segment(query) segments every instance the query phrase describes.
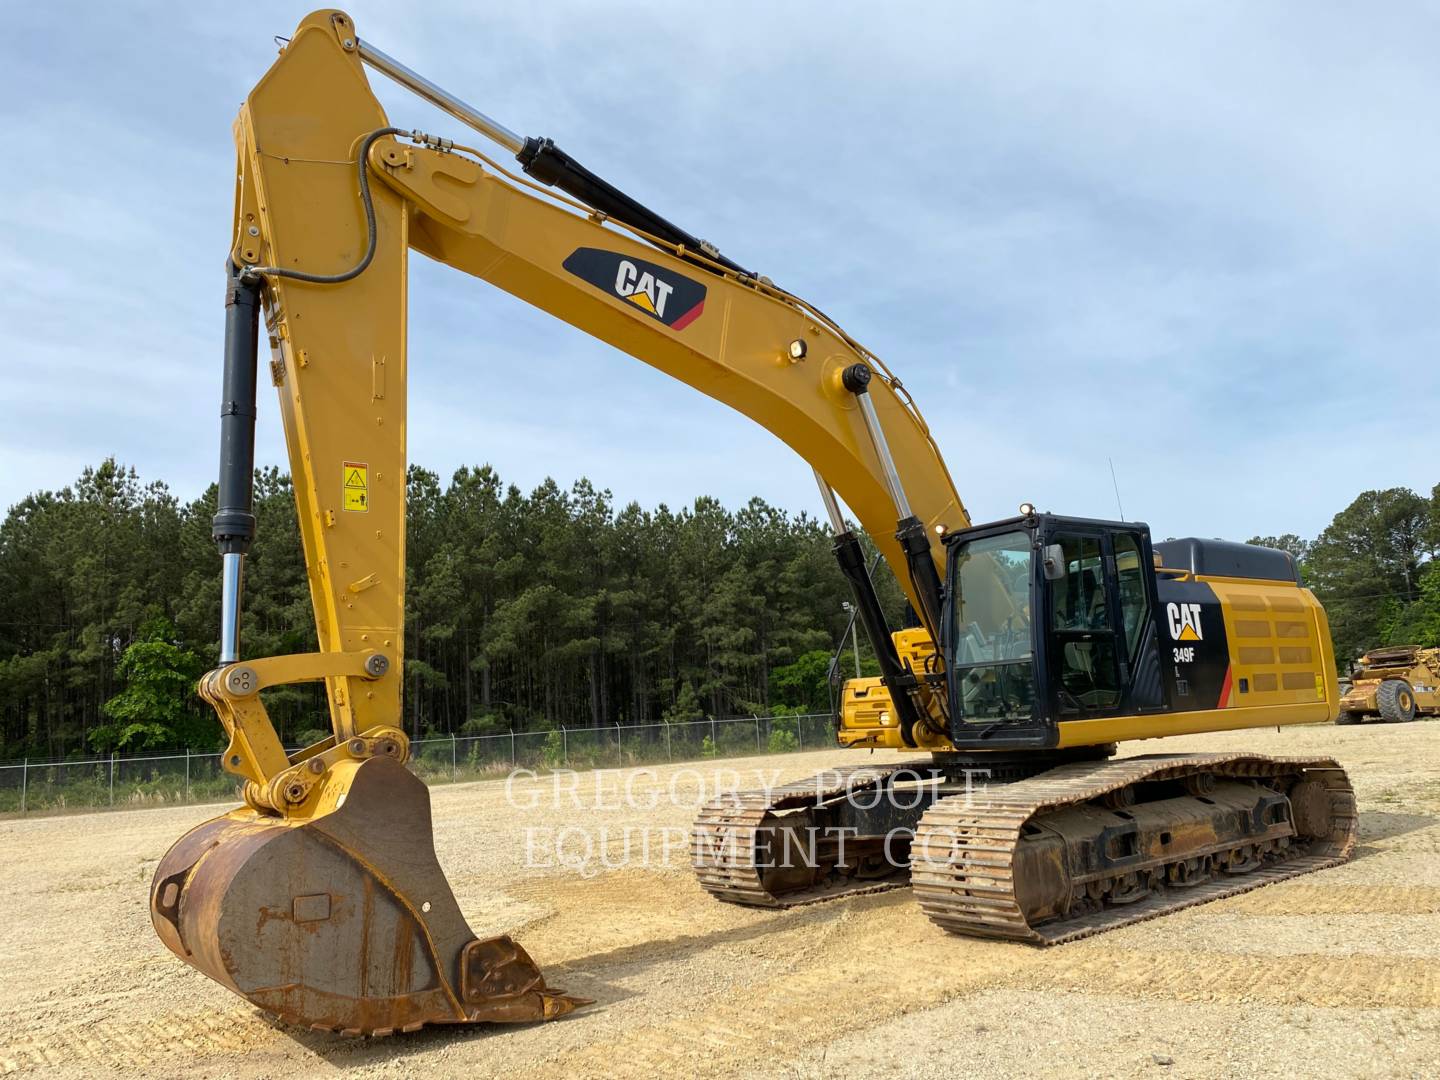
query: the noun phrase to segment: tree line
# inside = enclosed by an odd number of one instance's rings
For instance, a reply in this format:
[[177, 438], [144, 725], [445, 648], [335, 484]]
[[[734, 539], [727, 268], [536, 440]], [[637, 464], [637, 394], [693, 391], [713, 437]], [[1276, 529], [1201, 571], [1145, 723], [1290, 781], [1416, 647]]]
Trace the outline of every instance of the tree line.
[[1355, 498], [1315, 539], [1307, 540], [1294, 534], [1253, 538], [1249, 542], [1289, 550], [1299, 562], [1303, 577], [1326, 608], [1341, 676], [1346, 675], [1355, 659], [1369, 649], [1387, 645], [1440, 646], [1440, 498], [1439, 483], [1426, 498], [1405, 487], [1366, 491]]
[[[460, 469], [446, 482], [422, 467], [409, 470], [404, 725], [413, 736], [534, 730], [829, 708], [825, 672], [847, 622], [847, 590], [834, 565], [828, 530], [807, 514], [791, 515], [756, 498], [733, 512], [707, 496], [684, 508], [623, 506], [582, 478], [566, 490], [549, 479], [527, 494], [486, 467]], [[216, 489], [183, 503], [161, 481], [143, 482], [134, 471], [108, 459], [60, 491], [33, 494], [11, 508], [0, 528], [0, 757], [214, 747], [221, 741], [218, 722], [192, 689], [218, 651], [219, 561], [209, 536]], [[243, 658], [316, 649], [313, 617], [290, 480], [273, 467], [255, 473], [256, 543], [247, 561], [242, 622]], [[266, 705], [287, 745], [305, 744], [329, 730], [323, 691], [306, 685], [267, 692]], [[901, 618], [904, 599], [888, 572], [876, 580], [892, 618]]]
[[[409, 473], [404, 727], [415, 736], [519, 731], [827, 709], [829, 660], [846, 626], [848, 592], [832, 560], [828, 530], [804, 512], [795, 516], [757, 499], [734, 511], [705, 496], [683, 509], [621, 505], [583, 478], [566, 489], [549, 479], [526, 494], [487, 467], [461, 468], [447, 481], [418, 466]], [[209, 536], [216, 490], [184, 503], [160, 481], [142, 482], [135, 471], [108, 459], [60, 491], [36, 492], [11, 508], [0, 526], [0, 758], [217, 747], [219, 724], [192, 689], [218, 651], [219, 563]], [[1363, 492], [1313, 541], [1291, 534], [1250, 540], [1291, 551], [1328, 612], [1342, 674], [1363, 650], [1385, 644], [1440, 645], [1440, 490], [1427, 498], [1402, 488]], [[316, 649], [312, 611], [289, 477], [271, 467], [255, 474], [256, 543], [247, 563], [242, 638], [245, 658]], [[305, 744], [329, 730], [325, 700], [317, 686], [267, 692], [267, 706], [288, 745]], [[906, 605], [883, 564], [876, 581], [892, 625], [901, 625]]]

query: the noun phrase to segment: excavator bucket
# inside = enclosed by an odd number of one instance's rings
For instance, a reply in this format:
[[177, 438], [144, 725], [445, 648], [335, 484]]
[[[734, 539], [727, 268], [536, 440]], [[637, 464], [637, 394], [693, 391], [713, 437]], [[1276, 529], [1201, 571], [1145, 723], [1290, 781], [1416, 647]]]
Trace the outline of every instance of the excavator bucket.
[[428, 789], [403, 764], [377, 756], [337, 771], [328, 801], [335, 809], [302, 820], [268, 817], [251, 810], [237, 810], [204, 823], [180, 839], [161, 860], [152, 883], [151, 916], [161, 939], [177, 956], [262, 1009], [294, 1025], [355, 1035], [377, 1035], [414, 1030], [428, 1023], [524, 1022], [554, 1019], [590, 1002], [550, 988], [525, 950], [507, 936], [477, 940], [461, 914], [434, 852]]

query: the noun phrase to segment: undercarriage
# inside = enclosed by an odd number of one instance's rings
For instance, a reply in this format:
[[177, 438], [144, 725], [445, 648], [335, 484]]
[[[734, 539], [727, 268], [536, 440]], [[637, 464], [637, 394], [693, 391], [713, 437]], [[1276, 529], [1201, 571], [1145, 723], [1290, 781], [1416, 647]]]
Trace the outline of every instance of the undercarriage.
[[939, 755], [928, 761], [839, 769], [767, 792], [741, 792], [715, 799], [701, 811], [691, 850], [699, 881], [710, 893], [725, 901], [763, 907], [786, 907], [911, 884], [923, 911], [948, 932], [1045, 944], [1067, 941], [1343, 862], [1355, 845], [1355, 803], [1348, 779], [1334, 760], [1237, 754], [1153, 755], [1111, 761], [1095, 760], [1097, 748], [1084, 748], [1060, 764], [1055, 756]]

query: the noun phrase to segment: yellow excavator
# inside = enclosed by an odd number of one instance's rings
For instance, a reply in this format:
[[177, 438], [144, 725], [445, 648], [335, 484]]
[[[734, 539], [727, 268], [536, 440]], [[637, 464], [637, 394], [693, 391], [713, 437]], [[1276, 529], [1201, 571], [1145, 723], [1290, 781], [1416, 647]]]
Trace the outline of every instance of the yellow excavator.
[[[844, 769], [776, 790], [737, 793], [703, 808], [693, 838], [698, 881], [722, 900], [776, 907], [909, 883], [928, 915], [953, 931], [1047, 944], [1342, 861], [1354, 845], [1354, 794], [1336, 761], [1227, 753], [1112, 758], [1119, 740], [1335, 719], [1339, 701], [1326, 616], [1284, 553], [1202, 539], [1152, 543], [1146, 525], [1041, 514], [1026, 504], [1014, 519], [973, 526], [917, 407], [886, 366], [820, 311], [654, 213], [544, 139], [520, 137], [360, 38], [348, 15], [329, 9], [307, 16], [243, 104], [234, 128], [238, 157], [232, 247], [228, 255], [219, 496], [213, 531], [223, 562], [220, 664], [200, 684], [229, 736], [223, 766], [242, 781], [245, 806], [198, 826], [162, 858], [150, 891], [153, 924], [179, 957], [273, 1015], [312, 1028], [375, 1035], [436, 1023], [544, 1020], [586, 1003], [549, 986], [527, 953], [508, 937], [478, 939], [467, 925], [435, 856], [427, 788], [409, 772], [401, 716], [406, 468], [406, 286], [410, 248], [487, 281], [736, 409], [778, 436], [813, 466], [834, 534], [834, 549], [880, 663], [880, 676], [846, 683], [836, 721], [840, 746], [917, 751], [915, 762]], [[251, 540], [255, 402], [262, 314], [280, 404], [318, 633], [318, 653], [241, 660], [241, 573]], [[366, 67], [384, 74], [517, 157], [519, 171], [468, 145], [391, 124], [367, 84]], [[283, 747], [261, 701], [267, 688], [323, 681], [333, 735], [292, 754]], [[898, 576], [916, 618], [910, 628], [888, 627], [843, 501]]]

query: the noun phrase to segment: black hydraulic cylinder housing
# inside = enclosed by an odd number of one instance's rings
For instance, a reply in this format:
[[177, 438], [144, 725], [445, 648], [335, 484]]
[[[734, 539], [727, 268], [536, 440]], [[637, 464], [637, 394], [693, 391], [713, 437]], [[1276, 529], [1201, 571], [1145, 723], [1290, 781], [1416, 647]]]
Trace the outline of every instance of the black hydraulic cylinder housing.
[[751, 277], [755, 276], [701, 240], [672, 223], [586, 168], [547, 138], [529, 137], [516, 157], [528, 175], [547, 185], [556, 187], [607, 216], [695, 253], [703, 255], [737, 273]]
[[226, 310], [217, 511], [212, 522], [212, 538], [222, 554], [247, 554], [256, 532], [253, 508], [253, 471], [255, 438], [260, 282], [246, 283], [233, 263], [228, 269], [225, 304]]
[[863, 550], [854, 533], [848, 530], [834, 537], [833, 551], [843, 574], [851, 586], [861, 618], [864, 623], [879, 663], [882, 678], [890, 694], [903, 741], [908, 746], [915, 746], [913, 731], [920, 718], [909, 691], [917, 684], [916, 676], [903, 665], [897, 652], [866, 565]]

